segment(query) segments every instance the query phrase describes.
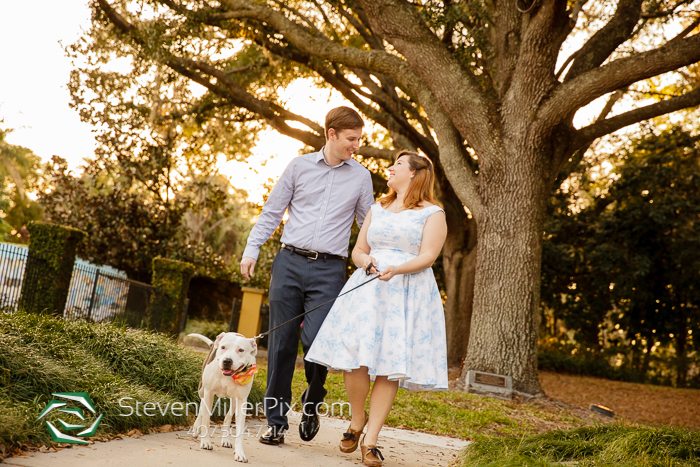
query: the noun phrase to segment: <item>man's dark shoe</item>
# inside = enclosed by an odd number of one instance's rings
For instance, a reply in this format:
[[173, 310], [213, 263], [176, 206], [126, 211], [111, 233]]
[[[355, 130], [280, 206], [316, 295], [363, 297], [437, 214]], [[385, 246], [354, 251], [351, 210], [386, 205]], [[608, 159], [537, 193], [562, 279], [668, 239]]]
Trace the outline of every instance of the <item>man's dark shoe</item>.
[[268, 426], [266, 431], [262, 435], [259, 439], [260, 443], [271, 445], [278, 445], [284, 443], [284, 429], [280, 427]]
[[319, 431], [320, 423], [319, 419], [318, 414], [314, 414], [308, 415], [303, 412], [299, 428], [299, 433], [302, 440], [307, 441], [311, 441]]

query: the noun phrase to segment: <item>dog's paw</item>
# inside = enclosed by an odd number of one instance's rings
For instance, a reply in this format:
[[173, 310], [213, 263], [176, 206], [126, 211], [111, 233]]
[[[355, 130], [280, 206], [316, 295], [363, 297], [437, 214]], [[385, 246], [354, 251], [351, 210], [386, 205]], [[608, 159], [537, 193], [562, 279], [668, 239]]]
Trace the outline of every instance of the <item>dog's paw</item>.
[[234, 446], [228, 438], [223, 438], [222, 436], [221, 441], [221, 447], [227, 448], [231, 448]]
[[212, 444], [208, 439], [204, 438], [201, 440], [200, 447], [202, 449], [212, 450], [213, 449], [213, 445]]
[[234, 460], [238, 462], [247, 463], [248, 463], [248, 460], [243, 450], [241, 449], [237, 449], [234, 453]]

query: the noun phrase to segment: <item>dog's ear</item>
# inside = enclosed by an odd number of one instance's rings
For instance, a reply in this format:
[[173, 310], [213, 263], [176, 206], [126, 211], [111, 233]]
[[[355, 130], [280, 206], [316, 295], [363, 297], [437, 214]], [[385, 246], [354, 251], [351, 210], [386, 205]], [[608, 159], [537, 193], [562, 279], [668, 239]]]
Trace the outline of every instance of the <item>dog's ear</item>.
[[204, 371], [204, 368], [216, 358], [216, 354], [218, 350], [220, 342], [222, 338], [225, 333], [220, 333], [217, 337], [214, 342], [213, 342], [208, 355], [204, 362], [202, 371]]
[[200, 377], [200, 381], [199, 388], [201, 391], [202, 385], [203, 373], [208, 364], [212, 362], [215, 358], [219, 345], [219, 343], [224, 333], [221, 333], [212, 344], [209, 353], [204, 361], [202, 368], [202, 374]]
[[253, 337], [252, 339], [249, 339], [251, 345], [251, 349], [250, 353], [252, 358], [252, 363], [255, 363], [255, 357], [257, 354], [258, 349], [256, 341]]

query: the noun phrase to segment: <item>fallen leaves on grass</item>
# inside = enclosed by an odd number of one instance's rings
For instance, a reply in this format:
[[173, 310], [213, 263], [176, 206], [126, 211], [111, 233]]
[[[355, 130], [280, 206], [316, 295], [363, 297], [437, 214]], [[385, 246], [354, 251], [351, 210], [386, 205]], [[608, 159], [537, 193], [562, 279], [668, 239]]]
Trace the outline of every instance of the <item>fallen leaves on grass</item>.
[[582, 408], [588, 408], [591, 403], [604, 405], [614, 410], [617, 417], [632, 421], [657, 425], [667, 425], [690, 428], [700, 428], [700, 389], [681, 389], [670, 387], [608, 380], [594, 377], [561, 374], [549, 372], [539, 372], [541, 385], [548, 396]]

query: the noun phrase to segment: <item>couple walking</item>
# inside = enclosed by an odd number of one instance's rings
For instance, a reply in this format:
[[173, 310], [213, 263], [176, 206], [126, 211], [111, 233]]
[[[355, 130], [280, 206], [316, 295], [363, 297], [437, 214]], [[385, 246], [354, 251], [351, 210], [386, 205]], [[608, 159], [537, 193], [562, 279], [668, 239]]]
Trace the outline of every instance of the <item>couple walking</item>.
[[[301, 327], [294, 322], [270, 334], [268, 349], [268, 366], [265, 411], [268, 427], [259, 442], [275, 445], [283, 443], [288, 424], [286, 414], [291, 406], [291, 386], [300, 332], [308, 387], [302, 396], [303, 415], [299, 428], [301, 438], [307, 442], [314, 437], [320, 426], [318, 410], [326, 394], [324, 386], [328, 368], [343, 370], [345, 386], [352, 413], [350, 426], [339, 442], [341, 452], [354, 452], [360, 444], [363, 464], [381, 467], [383, 456], [377, 445], [379, 433], [389, 413], [399, 387], [411, 390], [443, 390], [448, 388], [444, 315], [441, 298], [431, 268], [443, 245], [446, 235], [445, 212], [437, 205], [433, 195], [434, 171], [429, 159], [411, 151], [400, 151], [389, 169], [389, 194], [374, 203], [370, 172], [351, 157], [359, 146], [364, 123], [359, 114], [346, 106], [329, 111], [325, 122], [326, 144], [320, 151], [295, 158], [288, 166], [273, 189], [249, 237], [241, 264], [241, 272], [247, 280], [253, 273], [260, 246], [271, 236], [288, 208], [289, 216], [282, 237], [282, 246], [273, 263], [269, 295], [271, 328], [366, 281], [369, 273], [380, 275], [378, 279], [305, 316]], [[345, 284], [345, 263], [352, 224], [355, 217], [361, 229], [351, 257], [357, 269]], [[375, 381], [371, 391], [369, 414], [364, 410], [371, 381]]]

